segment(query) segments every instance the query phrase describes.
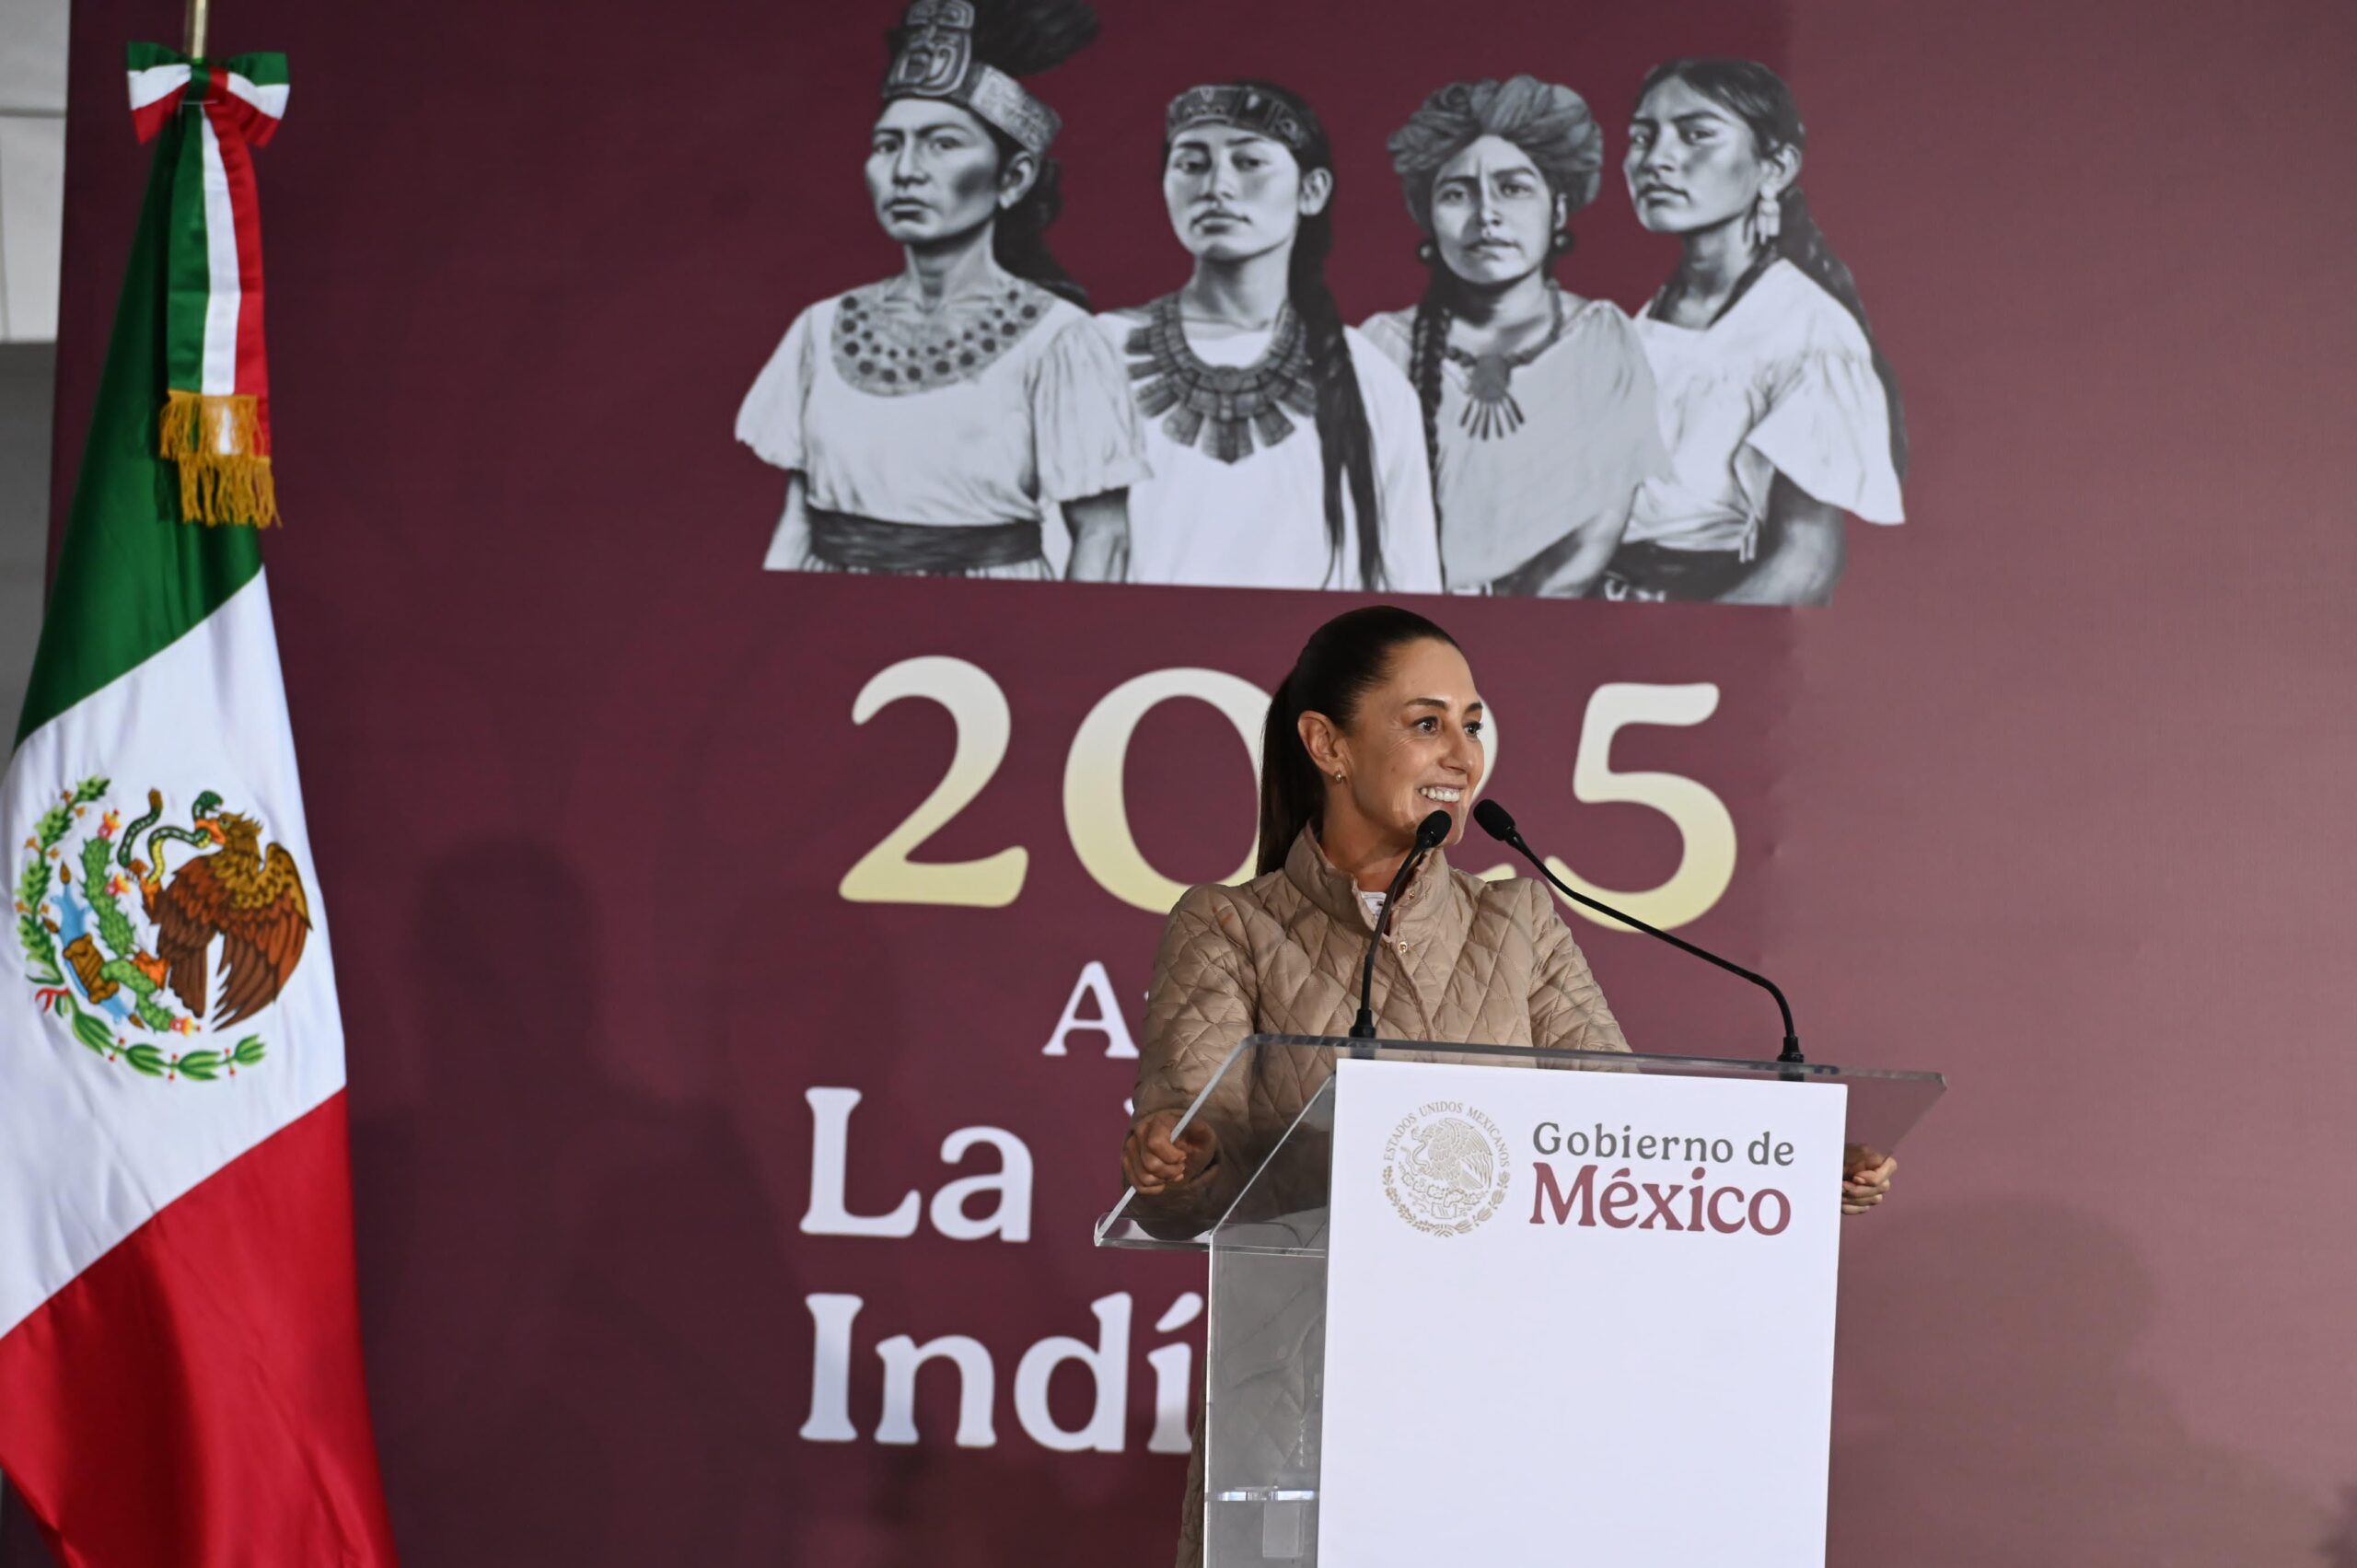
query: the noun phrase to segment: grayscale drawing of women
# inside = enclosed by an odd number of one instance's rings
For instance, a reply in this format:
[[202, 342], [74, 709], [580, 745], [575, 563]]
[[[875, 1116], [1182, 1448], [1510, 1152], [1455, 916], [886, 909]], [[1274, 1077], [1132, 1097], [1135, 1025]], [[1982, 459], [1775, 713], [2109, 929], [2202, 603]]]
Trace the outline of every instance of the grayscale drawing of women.
[[1148, 474], [1122, 364], [1090, 324], [1083, 291], [1050, 253], [1044, 232], [1058, 212], [1057, 165], [1045, 157], [1059, 121], [1016, 79], [1060, 63], [1095, 37], [1097, 17], [1080, 0], [914, 0], [898, 29], [865, 171], [878, 223], [904, 249], [905, 267], [896, 277], [819, 302], [798, 316], [743, 402], [737, 436], [788, 475], [785, 504], [765, 563], [772, 569], [1037, 578], [1051, 575], [1043, 528], [1056, 515], [1071, 536], [1066, 577], [1109, 582], [1124, 576], [1128, 552], [1127, 491]]
[[1306, 101], [1270, 83], [1240, 81], [1195, 87], [1175, 99], [1166, 113], [1163, 188], [1172, 226], [1195, 261], [1191, 279], [1172, 296], [1097, 318], [1105, 344], [1126, 355], [1154, 476], [1130, 491], [1132, 582], [1437, 593], [1441, 581], [1427, 469], [1414, 395], [1402, 376], [1363, 334], [1346, 327], [1324, 273], [1333, 239], [1334, 170], [1329, 139]]
[[1657, 424], [1654, 380], [1633, 324], [1615, 304], [1570, 293], [1550, 274], [1573, 247], [1569, 220], [1595, 198], [1600, 180], [1604, 137], [1585, 100], [1570, 88], [1522, 76], [1449, 85], [1435, 91], [1387, 142], [1410, 211], [1426, 237], [1419, 250], [1431, 280], [1418, 305], [1370, 319], [1364, 331], [1408, 375], [1417, 392], [1434, 479], [1443, 564], [1450, 590], [1577, 596], [1590, 591], [1620, 541], [1640, 484], [1668, 470]]
[[1767, 66], [1737, 59], [1685, 59], [1657, 67], [1644, 81], [1623, 169], [1643, 226], [1683, 240], [1680, 265], [1638, 320], [1659, 389], [1663, 425], [1676, 471], [1643, 487], [1603, 585], [1608, 597], [1779, 604], [1822, 603], [1829, 598], [1846, 563], [1845, 517], [1898, 524], [1907, 442], [1896, 378], [1874, 340], [1853, 277], [1828, 244], [1798, 187], [1806, 134], [1790, 90]]

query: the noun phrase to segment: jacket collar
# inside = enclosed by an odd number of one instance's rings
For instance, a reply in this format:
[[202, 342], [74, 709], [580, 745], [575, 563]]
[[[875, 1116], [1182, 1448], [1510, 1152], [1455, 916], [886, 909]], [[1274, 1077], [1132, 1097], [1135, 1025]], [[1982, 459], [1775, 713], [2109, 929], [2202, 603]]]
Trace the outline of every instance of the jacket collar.
[[[1359, 930], [1372, 931], [1374, 922], [1359, 897], [1355, 881], [1334, 865], [1315, 836], [1314, 828], [1305, 827], [1295, 842], [1284, 865], [1284, 876], [1314, 904], [1337, 921]], [[1423, 858], [1402, 894], [1391, 928], [1396, 932], [1418, 926], [1434, 918], [1450, 884], [1445, 851], [1436, 848]]]

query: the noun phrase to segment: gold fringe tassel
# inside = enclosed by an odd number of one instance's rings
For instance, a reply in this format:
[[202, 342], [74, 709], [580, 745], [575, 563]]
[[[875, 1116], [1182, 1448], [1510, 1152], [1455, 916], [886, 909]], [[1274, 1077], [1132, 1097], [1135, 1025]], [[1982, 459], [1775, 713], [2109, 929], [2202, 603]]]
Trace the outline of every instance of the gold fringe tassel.
[[261, 452], [258, 401], [250, 395], [216, 396], [170, 389], [160, 418], [159, 455], [174, 462], [179, 470], [181, 521], [265, 528], [281, 523], [270, 457]]

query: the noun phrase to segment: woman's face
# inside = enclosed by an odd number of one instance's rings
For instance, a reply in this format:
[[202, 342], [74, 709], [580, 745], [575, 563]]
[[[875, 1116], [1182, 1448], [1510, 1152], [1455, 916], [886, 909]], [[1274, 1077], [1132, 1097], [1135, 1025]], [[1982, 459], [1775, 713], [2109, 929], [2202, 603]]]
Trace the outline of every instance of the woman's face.
[[1646, 229], [1681, 235], [1723, 224], [1748, 213], [1763, 189], [1780, 193], [1797, 175], [1798, 157], [1791, 148], [1763, 159], [1752, 131], [1740, 118], [1674, 76], [1645, 94], [1633, 117], [1624, 171], [1638, 216]]
[[1315, 759], [1320, 755], [1312, 729], [1322, 728], [1335, 761], [1326, 767], [1329, 776], [1339, 768], [1347, 776], [1329, 795], [1328, 812], [1351, 811], [1376, 830], [1376, 837], [1407, 848], [1424, 818], [1435, 809], [1447, 809], [1453, 819], [1446, 844], [1461, 840], [1487, 762], [1481, 738], [1485, 711], [1468, 664], [1459, 649], [1439, 640], [1422, 639], [1397, 649], [1384, 681], [1364, 695], [1348, 728], [1336, 734], [1322, 715], [1304, 714], [1302, 734]]
[[1513, 142], [1493, 134], [1483, 134], [1443, 166], [1435, 177], [1432, 192], [1432, 234], [1441, 258], [1451, 273], [1470, 285], [1493, 285], [1515, 282], [1542, 266], [1548, 259], [1552, 234], [1567, 217], [1568, 203], [1553, 193], [1534, 161]]
[[876, 122], [865, 170], [878, 221], [891, 238], [903, 245], [922, 246], [963, 237], [991, 220], [1001, 208], [1020, 199], [1036, 173], [1036, 164], [1025, 154], [1004, 161], [982, 122], [960, 107], [935, 99], [906, 98], [888, 102]]
[[1238, 128], [1209, 123], [1190, 127], [1173, 141], [1167, 157], [1163, 187], [1170, 221], [1182, 244], [1199, 259], [1229, 261], [1248, 260], [1291, 244], [1304, 217], [1322, 210], [1330, 193], [1330, 171], [1318, 169], [1304, 172], [1292, 152], [1280, 143]]

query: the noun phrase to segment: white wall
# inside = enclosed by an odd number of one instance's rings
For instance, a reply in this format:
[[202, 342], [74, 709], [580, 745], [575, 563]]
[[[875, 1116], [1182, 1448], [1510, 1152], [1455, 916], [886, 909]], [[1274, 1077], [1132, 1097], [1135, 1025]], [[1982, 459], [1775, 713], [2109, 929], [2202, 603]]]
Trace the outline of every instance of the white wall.
[[39, 623], [44, 567], [62, 213], [68, 0], [0, 0], [0, 730], [11, 738]]
[[0, 0], [0, 342], [50, 342], [55, 339], [64, 167], [68, 0]]

